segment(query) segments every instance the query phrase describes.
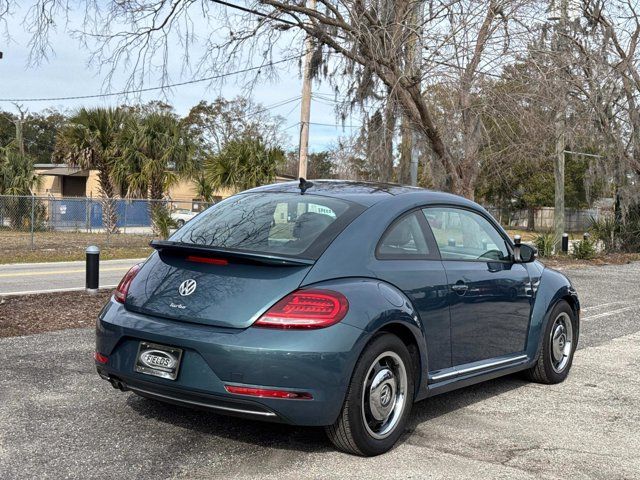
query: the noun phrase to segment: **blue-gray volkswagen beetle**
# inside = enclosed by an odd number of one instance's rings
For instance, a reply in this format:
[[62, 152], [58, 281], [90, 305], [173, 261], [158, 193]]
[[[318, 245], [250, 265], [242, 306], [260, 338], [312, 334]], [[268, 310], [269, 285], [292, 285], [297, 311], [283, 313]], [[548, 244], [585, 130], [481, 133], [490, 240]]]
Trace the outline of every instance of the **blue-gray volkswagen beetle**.
[[534, 381], [551, 384], [566, 379], [578, 340], [580, 307], [576, 292], [566, 277], [536, 261], [534, 248], [511, 240], [491, 215], [476, 203], [454, 195], [395, 185], [337, 181], [301, 181], [260, 187], [233, 196], [207, 209], [164, 241], [152, 241], [155, 251], [145, 262], [130, 269], [99, 316], [95, 357], [98, 374], [117, 388], [146, 397], [221, 413], [308, 426], [325, 426], [330, 439], [340, 449], [358, 455], [377, 455], [391, 448], [404, 431], [413, 403], [433, 395], [522, 370]]

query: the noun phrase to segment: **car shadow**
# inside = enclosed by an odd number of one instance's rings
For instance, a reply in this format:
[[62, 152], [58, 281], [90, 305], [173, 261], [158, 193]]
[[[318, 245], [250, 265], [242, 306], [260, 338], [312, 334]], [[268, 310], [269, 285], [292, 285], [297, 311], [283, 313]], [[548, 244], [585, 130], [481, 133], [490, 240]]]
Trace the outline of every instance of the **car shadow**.
[[[333, 447], [325, 435], [322, 427], [299, 427], [276, 423], [258, 421], [216, 414], [200, 410], [177, 406], [150, 399], [144, 398], [131, 394], [127, 400], [127, 404], [142, 416], [204, 435], [253, 445], [305, 452], [321, 452], [332, 451]], [[409, 439], [413, 431], [420, 425], [438, 417], [503, 394], [528, 384], [516, 374], [499, 378], [429, 398], [415, 404], [404, 435], [400, 439], [399, 444]]]

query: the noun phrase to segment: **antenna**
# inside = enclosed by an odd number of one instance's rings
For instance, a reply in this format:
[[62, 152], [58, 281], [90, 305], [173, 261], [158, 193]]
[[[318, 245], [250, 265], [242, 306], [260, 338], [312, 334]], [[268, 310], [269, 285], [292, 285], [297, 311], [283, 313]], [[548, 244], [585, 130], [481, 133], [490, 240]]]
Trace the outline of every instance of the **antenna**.
[[305, 192], [314, 185], [313, 183], [308, 181], [304, 178], [300, 176], [299, 181], [300, 179], [299, 188], [301, 192], [301, 195], [304, 195]]

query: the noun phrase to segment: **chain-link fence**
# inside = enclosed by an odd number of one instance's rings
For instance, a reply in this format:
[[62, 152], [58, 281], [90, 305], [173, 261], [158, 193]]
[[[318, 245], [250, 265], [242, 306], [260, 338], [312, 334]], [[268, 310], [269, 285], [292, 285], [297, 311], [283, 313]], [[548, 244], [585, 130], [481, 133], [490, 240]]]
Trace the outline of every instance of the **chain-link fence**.
[[[170, 200], [112, 199], [108, 201], [99, 198], [73, 197], [0, 196], [0, 263], [82, 259], [87, 245], [98, 245], [103, 252], [103, 258], [131, 257], [137, 255], [144, 257], [150, 252], [149, 241], [155, 238], [160, 238], [177, 227], [181, 226], [211, 204], [195, 200]], [[539, 208], [532, 211], [523, 210], [487, 208], [506, 228], [527, 229], [530, 221], [534, 222], [535, 231], [550, 231], [553, 227], [554, 208]], [[612, 212], [600, 209], [578, 210], [566, 210], [565, 217], [566, 231], [571, 232], [582, 232], [588, 230], [592, 218], [598, 218]], [[156, 219], [159, 212], [162, 218]]]
[[[543, 232], [552, 231], [554, 227], [555, 208], [551, 207], [540, 207], [532, 209], [509, 209], [489, 206], [485, 208], [506, 228], [525, 230], [533, 230]], [[604, 217], [609, 217], [613, 215], [612, 209], [592, 208], [590, 209], [565, 209], [565, 231], [570, 233], [585, 232], [589, 229], [594, 219], [598, 220]], [[529, 228], [531, 224], [534, 228]]]
[[149, 253], [148, 242], [163, 235], [162, 226], [156, 217], [158, 212], [163, 212], [164, 224], [170, 231], [180, 226], [211, 205], [205, 202], [181, 200], [158, 200], [118, 199], [106, 201], [99, 198], [69, 197], [5, 196], [0, 195], [0, 261], [11, 261], [13, 255], [18, 262], [27, 259], [60, 260], [80, 258], [85, 247], [91, 244], [99, 245], [107, 257], [130, 256], [138, 251], [142, 257]]

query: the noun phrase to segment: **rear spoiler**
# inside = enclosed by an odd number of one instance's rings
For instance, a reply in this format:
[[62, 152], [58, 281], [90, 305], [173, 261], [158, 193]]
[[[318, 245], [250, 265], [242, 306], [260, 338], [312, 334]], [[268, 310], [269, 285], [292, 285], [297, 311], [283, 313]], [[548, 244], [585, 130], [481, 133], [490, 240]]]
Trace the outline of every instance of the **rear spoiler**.
[[164, 240], [151, 240], [150, 246], [160, 252], [171, 254], [184, 255], [195, 254], [199, 255], [212, 256], [239, 261], [243, 263], [251, 263], [276, 266], [308, 266], [316, 264], [314, 260], [301, 258], [294, 258], [256, 252], [241, 251], [202, 245], [189, 244]]

